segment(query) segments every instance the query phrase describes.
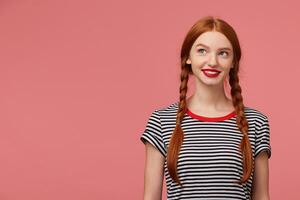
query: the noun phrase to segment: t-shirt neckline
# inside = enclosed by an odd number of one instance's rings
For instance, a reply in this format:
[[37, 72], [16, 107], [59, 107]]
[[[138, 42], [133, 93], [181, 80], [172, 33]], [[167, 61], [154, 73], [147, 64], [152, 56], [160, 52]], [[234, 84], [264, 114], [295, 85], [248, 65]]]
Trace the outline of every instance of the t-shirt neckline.
[[187, 107], [186, 112], [190, 117], [191, 117], [195, 119], [201, 120], [202, 121], [211, 122], [215, 122], [222, 121], [232, 118], [236, 116], [236, 114], [235, 110], [231, 112], [224, 116], [216, 117], [208, 117], [199, 115], [194, 113], [190, 110]]

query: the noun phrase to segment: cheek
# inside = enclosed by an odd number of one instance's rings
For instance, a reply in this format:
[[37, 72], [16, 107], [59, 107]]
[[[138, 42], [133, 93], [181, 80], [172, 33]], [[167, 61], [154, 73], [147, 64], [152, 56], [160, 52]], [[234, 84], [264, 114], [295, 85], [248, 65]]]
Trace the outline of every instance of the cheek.
[[194, 67], [198, 67], [203, 65], [207, 62], [205, 58], [196, 58], [198, 59], [194, 59], [192, 60], [192, 64]]
[[205, 62], [200, 62], [199, 61], [192, 63], [192, 66], [191, 67], [193, 72], [195, 73], [199, 73], [200, 70], [205, 67]]
[[220, 66], [221, 66], [225, 69], [230, 68], [232, 65], [232, 61], [224, 60], [222, 60], [219, 62]]

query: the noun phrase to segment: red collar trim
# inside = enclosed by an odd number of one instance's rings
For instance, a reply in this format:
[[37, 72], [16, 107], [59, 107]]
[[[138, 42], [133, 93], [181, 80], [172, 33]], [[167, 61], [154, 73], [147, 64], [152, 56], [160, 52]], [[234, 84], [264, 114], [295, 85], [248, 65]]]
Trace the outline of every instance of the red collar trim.
[[187, 114], [193, 118], [203, 121], [214, 122], [219, 121], [223, 121], [231, 118], [236, 116], [235, 110], [230, 113], [224, 116], [218, 117], [207, 117], [198, 115], [192, 112], [187, 108]]

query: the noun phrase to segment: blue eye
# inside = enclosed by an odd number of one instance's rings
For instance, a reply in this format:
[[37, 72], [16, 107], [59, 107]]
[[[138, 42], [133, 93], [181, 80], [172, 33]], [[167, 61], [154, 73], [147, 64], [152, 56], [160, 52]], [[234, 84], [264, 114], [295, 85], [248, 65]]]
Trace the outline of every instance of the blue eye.
[[207, 51], [205, 49], [198, 49], [197, 51], [201, 53], [204, 51], [202, 50]]

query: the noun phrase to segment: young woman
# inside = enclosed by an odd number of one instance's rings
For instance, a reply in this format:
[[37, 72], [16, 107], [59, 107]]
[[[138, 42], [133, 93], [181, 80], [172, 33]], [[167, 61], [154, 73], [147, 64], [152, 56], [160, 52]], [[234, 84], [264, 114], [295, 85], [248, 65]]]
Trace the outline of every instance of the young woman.
[[[207, 16], [197, 21], [186, 35], [181, 50], [181, 80], [179, 101], [162, 108], [154, 110], [148, 120], [147, 125], [140, 138], [146, 147], [146, 156], [144, 180], [144, 200], [159, 200], [162, 196], [163, 177], [166, 176], [167, 200], [184, 199], [206, 200], [210, 199], [269, 200], [268, 161], [271, 153], [269, 123], [266, 115], [255, 109], [244, 105], [238, 76], [241, 51], [237, 35], [232, 27], [225, 21], [211, 16]], [[192, 96], [186, 98], [188, 81], [191, 74], [195, 79], [195, 91]], [[225, 89], [229, 81], [231, 98], [226, 97]]]

